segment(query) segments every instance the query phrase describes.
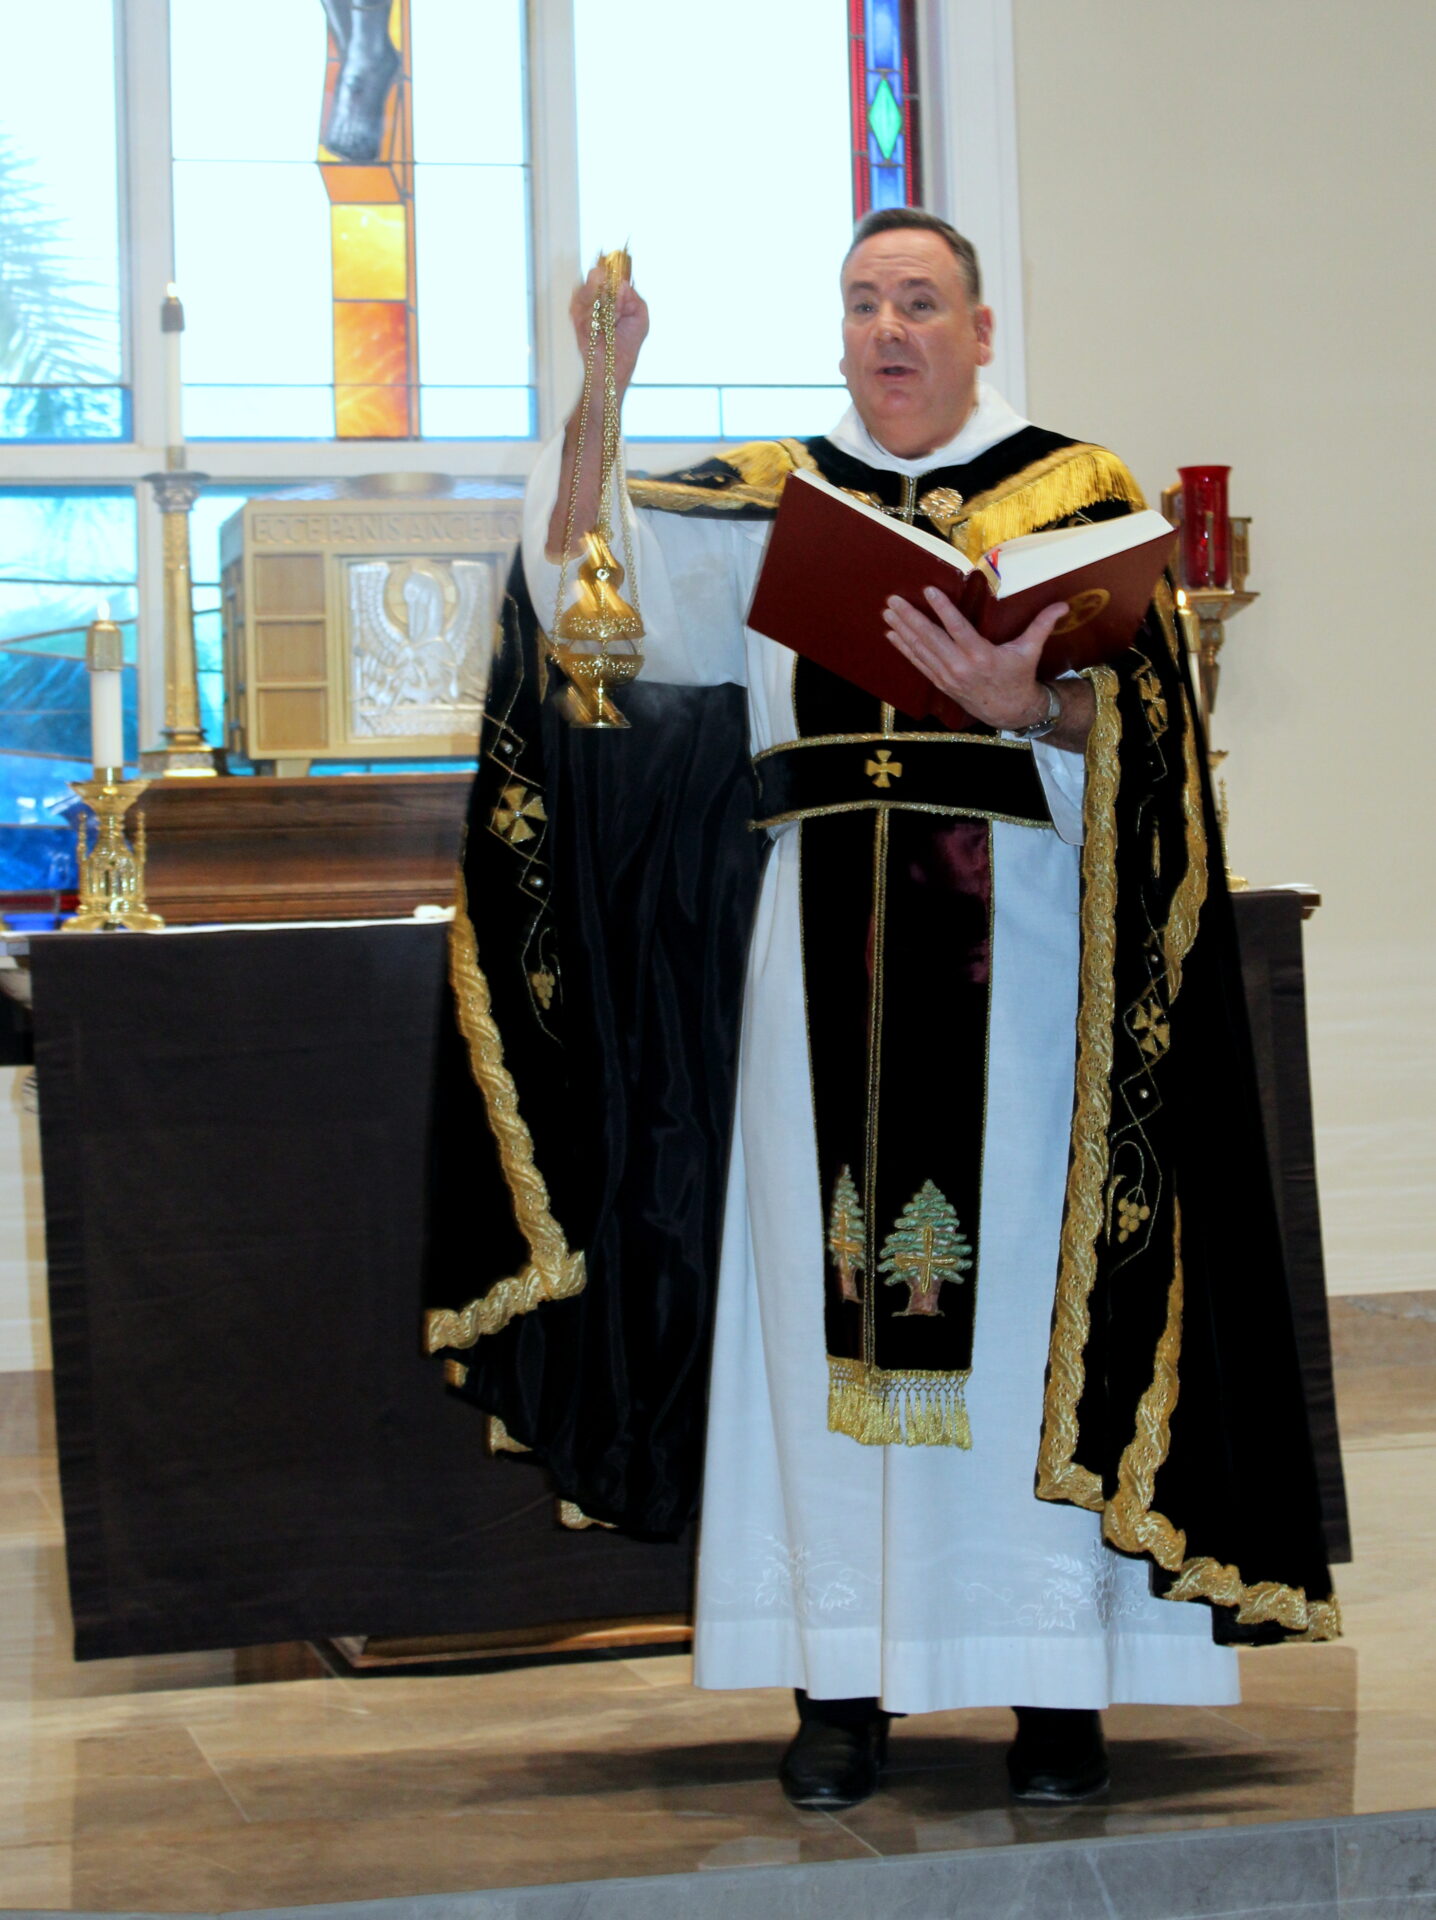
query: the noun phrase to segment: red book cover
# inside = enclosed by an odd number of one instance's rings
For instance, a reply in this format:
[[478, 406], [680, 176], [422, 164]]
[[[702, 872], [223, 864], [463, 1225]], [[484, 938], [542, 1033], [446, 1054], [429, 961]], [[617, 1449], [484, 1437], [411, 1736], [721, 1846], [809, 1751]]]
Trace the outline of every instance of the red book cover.
[[1122, 552], [1092, 552], [1106, 541], [1125, 537], [1121, 520], [1080, 528], [1060, 546], [1045, 535], [1007, 543], [988, 556], [998, 577], [1006, 569], [1013, 589], [1033, 563], [1059, 572], [1042, 583], [995, 593], [986, 570], [975, 569], [956, 551], [799, 472], [785, 486], [748, 617], [750, 627], [837, 673], [914, 720], [932, 718], [960, 730], [970, 719], [887, 639], [882, 610], [894, 594], [926, 612], [925, 589], [936, 586], [950, 596], [984, 636], [999, 644], [1023, 632], [1041, 608], [1066, 599], [1071, 609], [1045, 647], [1039, 672], [1043, 679], [1109, 659], [1132, 645], [1176, 536], [1155, 514], [1159, 530]]

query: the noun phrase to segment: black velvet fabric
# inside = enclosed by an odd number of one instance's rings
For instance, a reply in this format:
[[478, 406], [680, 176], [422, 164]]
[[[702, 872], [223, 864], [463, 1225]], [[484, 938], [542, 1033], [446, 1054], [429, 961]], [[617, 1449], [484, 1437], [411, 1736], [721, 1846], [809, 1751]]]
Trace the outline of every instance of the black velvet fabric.
[[[1315, 1464], [1220, 834], [1185, 657], [1154, 610], [1132, 650], [1116, 664], [1121, 740], [1115, 814], [1114, 997], [1102, 1227], [1097, 1233], [1076, 1460], [1098, 1478], [1109, 1501], [1121, 1487], [1124, 1455], [1143, 1446], [1140, 1404], [1154, 1385], [1174, 1274], [1180, 1267], [1183, 1298], [1168, 1439], [1146, 1504], [1180, 1536], [1180, 1565], [1206, 1560], [1238, 1571], [1245, 1589], [1287, 1589], [1320, 1603], [1332, 1595]], [[1249, 1643], [1283, 1638], [1287, 1629], [1274, 1617], [1239, 1619], [1235, 1604], [1212, 1607], [1215, 1638]], [[1188, 945], [1181, 898], [1204, 867], [1204, 893]], [[1089, 815], [1083, 891], [1097, 883]], [[1157, 1591], [1176, 1585], [1178, 1567], [1153, 1566]]]
[[[804, 971], [821, 1195], [829, 1222], [844, 1180], [861, 1201], [862, 1270], [845, 1275], [830, 1247], [826, 1267], [826, 1337], [829, 1356], [861, 1365], [867, 1374], [952, 1373], [971, 1369], [980, 1229], [991, 969], [992, 873], [988, 822], [927, 813], [866, 810], [805, 821], [801, 881]], [[923, 1267], [883, 1271], [882, 1263], [933, 1187], [947, 1223], [945, 1276], [935, 1287], [919, 1285]], [[944, 1066], [933, 1073], [938, 1029]]]
[[[622, 695], [630, 732], [573, 730], [541, 695], [534, 615], [517, 573], [506, 612], [504, 649], [496, 664], [467, 841], [465, 872], [480, 956], [535, 1158], [570, 1246], [585, 1252], [588, 1284], [575, 1298], [547, 1302], [460, 1355], [470, 1372], [459, 1392], [499, 1417], [586, 1514], [643, 1537], [673, 1537], [694, 1515], [699, 1480], [718, 1242], [734, 1090], [741, 981], [763, 844], [747, 827], [755, 808], [743, 693], [737, 687], [677, 688], [639, 682]], [[478, 1089], [456, 1036], [440, 1070], [427, 1291], [430, 1305], [461, 1306], [526, 1258]], [[504, 838], [516, 780], [543, 805], [530, 839]], [[530, 974], [548, 967], [555, 985], [547, 1008], [535, 994]]]

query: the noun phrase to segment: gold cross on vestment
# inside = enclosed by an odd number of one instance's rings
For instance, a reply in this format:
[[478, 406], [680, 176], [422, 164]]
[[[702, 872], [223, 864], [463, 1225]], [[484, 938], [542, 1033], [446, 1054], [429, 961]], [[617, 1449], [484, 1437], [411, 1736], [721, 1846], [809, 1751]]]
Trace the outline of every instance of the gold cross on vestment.
[[902, 778], [903, 768], [901, 763], [892, 761], [891, 750], [884, 748], [877, 750], [875, 759], [869, 759], [866, 763], [865, 772], [880, 789], [887, 789], [893, 779]]

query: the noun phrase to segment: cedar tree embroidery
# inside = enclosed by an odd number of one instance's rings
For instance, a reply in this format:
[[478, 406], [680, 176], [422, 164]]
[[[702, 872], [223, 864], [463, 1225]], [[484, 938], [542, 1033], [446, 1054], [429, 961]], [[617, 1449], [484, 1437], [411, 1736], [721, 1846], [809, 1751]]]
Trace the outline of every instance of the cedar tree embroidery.
[[970, 1242], [960, 1230], [956, 1211], [930, 1179], [906, 1206], [885, 1242], [879, 1270], [888, 1276], [887, 1284], [906, 1284], [909, 1289], [908, 1305], [895, 1317], [924, 1316], [942, 1317], [938, 1298], [943, 1283], [961, 1283], [972, 1264]]

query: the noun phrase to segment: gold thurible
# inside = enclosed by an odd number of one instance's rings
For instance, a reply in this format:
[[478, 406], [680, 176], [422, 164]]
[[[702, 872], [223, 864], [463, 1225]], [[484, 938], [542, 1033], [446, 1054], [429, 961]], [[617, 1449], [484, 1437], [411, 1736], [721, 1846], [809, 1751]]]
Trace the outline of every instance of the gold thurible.
[[[630, 725], [610, 698], [610, 689], [635, 679], [642, 667], [641, 639], [644, 633], [634, 577], [632, 524], [623, 462], [616, 374], [616, 309], [620, 289], [631, 276], [631, 260], [625, 249], [603, 255], [604, 285], [592, 307], [577, 427], [573, 482], [568, 503], [556, 606], [549, 651], [569, 681], [563, 700], [567, 720], [575, 726], [614, 729]], [[596, 527], [585, 533], [573, 605], [565, 604], [574, 539], [577, 493], [595, 388], [600, 382], [602, 474]], [[616, 515], [626, 564], [620, 564], [612, 548]], [[630, 600], [619, 591], [628, 579]]]

